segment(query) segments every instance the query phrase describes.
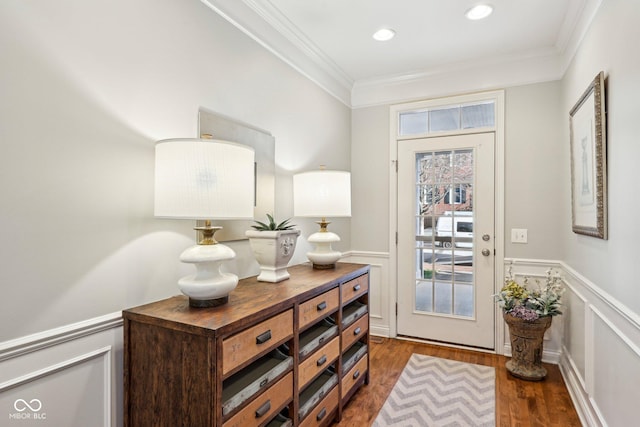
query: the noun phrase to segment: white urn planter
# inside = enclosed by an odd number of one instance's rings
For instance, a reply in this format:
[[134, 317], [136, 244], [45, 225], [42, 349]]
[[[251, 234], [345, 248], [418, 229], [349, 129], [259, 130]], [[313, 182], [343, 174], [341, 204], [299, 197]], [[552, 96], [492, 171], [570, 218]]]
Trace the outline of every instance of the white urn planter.
[[300, 230], [270, 230], [266, 231], [248, 230], [245, 234], [249, 239], [252, 250], [261, 270], [257, 278], [258, 281], [262, 281], [276, 283], [288, 279], [290, 276], [287, 270], [288, 264], [294, 253]]

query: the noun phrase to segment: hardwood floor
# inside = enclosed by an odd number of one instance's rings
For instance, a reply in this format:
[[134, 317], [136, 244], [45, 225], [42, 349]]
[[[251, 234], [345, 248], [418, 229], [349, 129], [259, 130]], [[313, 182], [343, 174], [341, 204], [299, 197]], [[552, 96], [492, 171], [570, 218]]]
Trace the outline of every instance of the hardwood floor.
[[546, 427], [555, 426], [562, 427], [581, 426], [580, 421], [572, 403], [558, 366], [545, 364], [548, 374], [547, 378], [540, 382], [530, 382], [517, 379], [509, 375], [504, 367], [507, 357], [490, 354], [386, 338], [372, 340], [370, 347], [370, 362], [371, 366], [370, 383], [362, 387], [345, 408], [341, 422], [332, 424], [336, 427], [366, 427], [371, 425], [411, 355], [417, 353], [482, 365], [492, 366], [496, 368], [496, 425], [500, 427], [514, 426], [521, 427], [525, 426]]

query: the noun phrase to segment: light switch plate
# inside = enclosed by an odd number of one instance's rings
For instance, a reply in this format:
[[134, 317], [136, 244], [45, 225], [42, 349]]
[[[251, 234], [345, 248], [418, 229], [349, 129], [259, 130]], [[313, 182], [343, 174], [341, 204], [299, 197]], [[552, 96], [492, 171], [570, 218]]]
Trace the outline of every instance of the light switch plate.
[[517, 229], [513, 228], [515, 229], [511, 229], [511, 242], [514, 243], [521, 243], [526, 244], [527, 242], [527, 229]]

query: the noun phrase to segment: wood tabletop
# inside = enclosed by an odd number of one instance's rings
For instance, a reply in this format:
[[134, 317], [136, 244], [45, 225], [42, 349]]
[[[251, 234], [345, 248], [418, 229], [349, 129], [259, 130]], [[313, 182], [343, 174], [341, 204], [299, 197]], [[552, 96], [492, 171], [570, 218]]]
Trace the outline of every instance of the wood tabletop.
[[257, 281], [256, 276], [240, 280], [236, 289], [230, 293], [228, 303], [222, 306], [206, 308], [194, 308], [189, 306], [188, 297], [181, 295], [122, 311], [125, 319], [155, 324], [200, 335], [221, 335], [244, 324], [251, 324], [258, 319], [270, 316], [335, 286], [336, 280], [350, 280], [369, 271], [369, 265], [349, 263], [337, 263], [335, 269], [319, 270], [313, 269], [310, 262], [289, 267], [290, 279], [277, 283], [263, 282]]

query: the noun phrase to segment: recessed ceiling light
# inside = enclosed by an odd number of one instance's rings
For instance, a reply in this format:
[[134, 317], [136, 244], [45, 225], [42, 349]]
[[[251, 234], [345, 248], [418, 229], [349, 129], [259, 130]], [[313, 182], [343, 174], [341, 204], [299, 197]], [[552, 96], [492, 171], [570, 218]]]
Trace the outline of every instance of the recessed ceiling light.
[[483, 19], [489, 16], [493, 12], [493, 7], [489, 5], [485, 4], [479, 4], [466, 11], [465, 15], [468, 19], [473, 20], [478, 20]]
[[395, 31], [389, 28], [383, 28], [373, 33], [373, 38], [378, 41], [387, 41], [392, 39], [395, 35]]

